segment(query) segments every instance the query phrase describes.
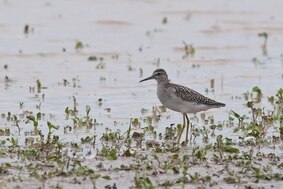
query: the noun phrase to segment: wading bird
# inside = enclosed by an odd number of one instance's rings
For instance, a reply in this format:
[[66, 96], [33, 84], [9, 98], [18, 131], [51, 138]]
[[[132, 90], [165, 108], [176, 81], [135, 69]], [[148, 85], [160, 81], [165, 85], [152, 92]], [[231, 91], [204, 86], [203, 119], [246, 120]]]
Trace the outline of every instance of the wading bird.
[[[188, 143], [188, 137], [190, 126], [190, 122], [187, 113], [195, 113], [213, 108], [225, 107], [225, 104], [216, 101], [204, 96], [201, 94], [187, 87], [171, 83], [165, 70], [163, 69], [156, 69], [152, 75], [140, 81], [141, 82], [152, 79], [155, 79], [157, 82], [157, 95], [160, 101], [166, 108], [179, 112], [183, 114], [183, 127], [180, 134], [179, 134], [177, 142], [179, 143], [183, 132], [186, 126], [187, 126], [186, 138], [185, 142]], [[187, 125], [186, 123], [187, 120]]]

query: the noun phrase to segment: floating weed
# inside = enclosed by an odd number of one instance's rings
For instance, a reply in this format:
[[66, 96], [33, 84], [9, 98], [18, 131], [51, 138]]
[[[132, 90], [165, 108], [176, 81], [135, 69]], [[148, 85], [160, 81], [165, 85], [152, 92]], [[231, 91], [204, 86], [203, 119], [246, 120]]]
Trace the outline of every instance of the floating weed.
[[102, 157], [106, 157], [110, 160], [116, 160], [120, 151], [121, 146], [123, 142], [124, 137], [120, 134], [120, 130], [115, 131], [113, 132], [109, 129], [107, 129], [107, 130], [100, 139], [102, 144], [102, 148], [101, 150], [97, 149], [97, 155]]
[[0, 129], [0, 136], [10, 136], [11, 132], [10, 133], [10, 129], [6, 128], [7, 129]]
[[160, 58], [157, 58], [153, 64], [154, 66], [155, 64], [158, 68], [160, 65]]
[[41, 93], [42, 85], [41, 86], [41, 82], [42, 81], [38, 80], [36, 82], [37, 86], [36, 84], [37, 88], [37, 93]]
[[88, 56], [88, 61], [97, 61], [99, 58], [96, 56], [90, 56], [89, 58]]
[[9, 148], [14, 149], [19, 147], [19, 142], [17, 138], [12, 137], [10, 141], [11, 145], [10, 144]]
[[76, 176], [87, 176], [92, 175], [96, 172], [94, 170], [86, 166], [80, 166], [77, 168], [73, 170], [76, 172], [74, 172]]
[[210, 88], [214, 89], [215, 87], [215, 79], [211, 79], [210, 82]]
[[174, 124], [171, 124], [170, 127], [166, 127], [165, 129], [164, 140], [167, 141], [171, 141], [177, 139], [177, 131], [179, 134], [181, 127], [182, 129], [182, 125], [180, 124], [177, 125], [177, 129], [175, 126], [174, 128]]
[[12, 80], [7, 76], [5, 76], [5, 83], [11, 82]]
[[39, 121], [41, 118], [41, 112], [38, 112], [36, 115], [36, 116], [31, 115], [26, 117], [27, 119], [26, 123], [31, 122], [33, 123], [34, 128], [34, 132], [35, 134], [39, 134], [40, 132], [38, 128], [39, 122]]
[[24, 34], [27, 35], [34, 32], [34, 28], [31, 28], [30, 25], [26, 24], [24, 27]]
[[69, 85], [69, 83], [67, 79], [63, 79], [63, 86], [65, 86]]
[[5, 89], [8, 89], [10, 87], [10, 83], [14, 82], [14, 80], [13, 80], [9, 77], [6, 75], [4, 79], [5, 87]]
[[97, 102], [98, 106], [101, 107], [103, 103], [103, 99], [101, 98], [99, 98]]
[[264, 41], [262, 47], [261, 45], [262, 50], [262, 54], [265, 56], [269, 55], [268, 54], [267, 50], [267, 46], [268, 34], [265, 32], [261, 32], [263, 33], [259, 33], [258, 36], [264, 38]]
[[241, 116], [237, 113], [233, 111], [231, 111], [229, 115], [229, 119], [231, 120], [235, 120], [233, 119], [236, 118], [238, 122], [237, 128], [233, 131], [235, 132], [239, 131], [239, 130], [244, 128], [244, 120], [248, 118], [246, 115], [243, 115]]
[[4, 176], [5, 175], [9, 175], [8, 167], [9, 168], [11, 168], [12, 167], [10, 163], [2, 163], [0, 166], [0, 174]]
[[131, 123], [133, 126], [137, 128], [140, 127], [141, 123], [140, 123], [138, 118], [134, 118]]
[[199, 64], [192, 64], [192, 68], [195, 69], [200, 68], [201, 65]]
[[19, 109], [23, 109], [24, 105], [24, 102], [19, 102]]
[[51, 140], [51, 135], [53, 134], [54, 130], [58, 130], [59, 126], [56, 126], [52, 124], [52, 123], [48, 121], [47, 124], [48, 128], [47, 141], [46, 143], [49, 144]]
[[142, 45], [138, 48], [139, 52], [141, 52], [143, 51], [143, 45]]
[[220, 157], [222, 158], [223, 156], [223, 152], [234, 153], [239, 153], [240, 151], [239, 149], [233, 146], [232, 145], [232, 140], [228, 138], [223, 139], [223, 136], [222, 135], [218, 135], [216, 141], [215, 146], [214, 144], [214, 149], [219, 152]]
[[103, 57], [99, 57], [98, 60], [99, 61], [97, 65], [96, 64], [96, 69], [104, 69], [106, 64], [105, 65], [104, 58]]
[[149, 110], [144, 108], [141, 109], [141, 114], [145, 114], [149, 112]]
[[204, 147], [203, 148], [199, 147], [193, 148], [192, 154], [194, 158], [195, 156], [196, 158], [196, 160], [200, 161], [204, 161], [208, 158], [206, 158], [207, 154], [208, 151], [212, 149], [212, 145], [210, 144], [209, 144]]
[[240, 183], [240, 180], [237, 178], [233, 176], [227, 176], [229, 177], [224, 177], [223, 180], [228, 184], [233, 184]]
[[264, 65], [264, 63], [257, 58], [255, 56], [252, 60], [252, 61], [255, 65], [256, 67], [260, 65]]
[[262, 93], [261, 89], [257, 86], [256, 86], [252, 88], [253, 96], [255, 96], [253, 99], [255, 100], [253, 101], [257, 103], [260, 102], [262, 97]]
[[76, 46], [75, 44], [75, 49], [78, 51], [83, 49], [84, 48], [84, 44], [80, 41], [77, 41]]
[[187, 43], [183, 41], [184, 49], [185, 53], [182, 58], [185, 59], [189, 58], [190, 57], [194, 57], [195, 53], [195, 49], [192, 44], [187, 44]]
[[217, 135], [215, 133], [216, 129], [220, 131], [222, 130], [223, 126], [222, 124], [218, 124], [218, 125], [213, 124], [209, 126], [210, 131], [211, 129], [211, 134], [210, 135], [211, 137], [215, 137]]
[[83, 127], [87, 129], [90, 129], [94, 127], [95, 125], [96, 127], [96, 119], [94, 119], [90, 118], [89, 112], [90, 114], [91, 109], [89, 105], [86, 105], [86, 116], [82, 117], [81, 118], [76, 115], [73, 116], [74, 128], [74, 129], [79, 128], [83, 128]]
[[16, 127], [17, 127], [18, 131], [19, 136], [21, 133], [20, 132], [21, 130], [19, 124], [20, 121], [18, 119], [16, 115], [12, 116], [15, 118], [13, 119]]
[[143, 77], [143, 69], [141, 68], [139, 68], [139, 76], [140, 78]]
[[[281, 125], [279, 129], [280, 137], [280, 138], [283, 142], [283, 126]], [[281, 122], [282, 124], [282, 119]]]
[[164, 17], [162, 20], [162, 24], [165, 24], [163, 25], [167, 24], [168, 20], [167, 17]]
[[[159, 106], [157, 110], [159, 113], [162, 112], [166, 112], [166, 107], [162, 105], [160, 106]], [[158, 110], [159, 108], [159, 112]]]
[[280, 105], [282, 109], [283, 105], [283, 89], [281, 88], [277, 91], [276, 95], [277, 99], [276, 103]]
[[197, 128], [193, 129], [192, 135], [193, 139], [193, 141], [195, 141], [197, 137], [202, 136], [202, 141], [207, 144], [209, 140], [209, 134], [211, 131], [205, 127], [204, 128], [204, 125], [202, 129]]
[[128, 65], [128, 71], [134, 71], [135, 69], [130, 65]]
[[118, 149], [116, 147], [112, 146], [103, 146], [101, 150], [97, 150], [97, 154], [96, 154], [97, 156], [106, 157], [110, 160], [117, 160], [118, 154]]
[[[233, 120], [235, 117], [238, 121], [238, 127], [233, 131], [237, 132], [242, 131], [243, 137], [241, 135], [240, 139], [243, 140], [243, 144], [255, 145], [256, 144], [263, 144], [267, 145], [267, 143], [274, 142], [278, 141], [280, 137], [280, 127], [282, 118], [282, 103], [280, 102], [282, 97], [282, 92], [280, 88], [276, 95], [267, 98], [273, 107], [273, 109], [269, 110], [261, 106], [260, 102], [262, 101], [263, 94], [261, 89], [258, 87], [254, 87], [251, 93], [247, 91], [247, 96], [246, 100], [247, 102], [247, 106], [250, 110], [251, 118], [250, 120], [246, 115], [241, 116], [235, 112], [231, 111], [229, 120]], [[274, 135], [270, 136], [275, 130], [279, 135]]]
[[73, 95], [73, 109], [71, 109], [68, 107], [65, 108], [66, 118], [67, 119], [69, 119], [69, 116], [76, 116], [78, 112], [77, 107], [78, 103], [77, 105], [77, 101], [75, 97]]
[[151, 189], [155, 188], [154, 187], [153, 183], [152, 182], [149, 178], [150, 177], [135, 177], [134, 182], [134, 186], [132, 187], [136, 188]]

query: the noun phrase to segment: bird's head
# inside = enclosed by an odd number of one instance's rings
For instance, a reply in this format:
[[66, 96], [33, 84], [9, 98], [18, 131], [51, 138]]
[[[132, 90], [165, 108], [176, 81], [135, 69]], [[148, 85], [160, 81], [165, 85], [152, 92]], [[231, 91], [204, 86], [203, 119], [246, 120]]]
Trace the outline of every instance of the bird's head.
[[161, 82], [161, 83], [164, 82], [169, 82], [167, 73], [166, 72], [164, 69], [156, 69], [151, 76], [148, 77], [140, 81], [141, 82], [152, 79], [155, 79], [158, 83]]

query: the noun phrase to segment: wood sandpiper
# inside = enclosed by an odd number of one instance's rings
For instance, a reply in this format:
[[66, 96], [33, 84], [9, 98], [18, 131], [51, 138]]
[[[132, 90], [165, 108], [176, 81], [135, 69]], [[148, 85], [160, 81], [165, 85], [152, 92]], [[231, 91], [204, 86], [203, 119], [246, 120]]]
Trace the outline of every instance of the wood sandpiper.
[[[187, 113], [195, 113], [213, 108], [225, 107], [225, 103], [221, 103], [206, 97], [199, 93], [187, 87], [171, 83], [165, 70], [163, 69], [156, 69], [151, 76], [144, 79], [139, 82], [141, 82], [152, 79], [155, 79], [157, 82], [157, 95], [160, 101], [166, 108], [179, 112], [183, 114], [183, 126], [181, 132], [179, 134], [177, 142], [179, 143], [183, 132], [186, 126], [187, 126], [186, 138], [185, 142], [188, 143], [188, 135], [190, 127], [190, 122]], [[187, 124], [185, 123], [187, 120]]]

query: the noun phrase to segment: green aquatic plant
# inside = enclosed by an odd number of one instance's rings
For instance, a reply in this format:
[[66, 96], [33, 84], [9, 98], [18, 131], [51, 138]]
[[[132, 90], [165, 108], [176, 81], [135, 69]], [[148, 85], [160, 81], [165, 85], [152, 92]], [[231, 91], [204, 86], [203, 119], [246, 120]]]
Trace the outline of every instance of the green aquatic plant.
[[123, 145], [121, 144], [124, 144], [125, 139], [122, 134], [121, 136], [120, 130], [114, 131], [107, 129], [105, 133], [104, 132], [102, 136], [100, 139], [102, 146], [101, 150], [97, 149], [97, 151], [96, 155], [99, 156], [108, 158], [110, 160], [116, 160], [121, 151], [119, 150], [121, 149]]
[[211, 150], [212, 149], [212, 145], [210, 144], [205, 145], [202, 149], [202, 147], [198, 147], [194, 148], [193, 149], [192, 155], [196, 157], [198, 159], [196, 160], [205, 161], [207, 158], [207, 152]]
[[11, 137], [10, 143], [12, 144], [8, 147], [14, 149], [18, 147], [19, 147], [19, 140], [17, 138]]
[[36, 84], [37, 88], [37, 93], [41, 93], [42, 85], [41, 86], [41, 82], [42, 81], [38, 80], [36, 82], [37, 86]]
[[141, 123], [140, 123], [138, 118], [134, 118], [131, 123], [132, 123], [133, 126], [137, 128], [138, 127], [140, 127]]
[[277, 99], [276, 103], [280, 105], [282, 108], [283, 106], [283, 89], [281, 88], [277, 91], [276, 95]]
[[40, 132], [38, 128], [39, 122], [39, 121], [41, 118], [41, 112], [39, 112], [35, 115], [37, 116], [30, 115], [25, 117], [27, 118], [27, 119], [26, 123], [31, 122], [33, 123], [34, 129], [35, 134], [39, 134]]
[[80, 128], [84, 127], [88, 129], [89, 129], [93, 128], [96, 124], [96, 119], [94, 119], [90, 118], [90, 113], [91, 109], [89, 105], [86, 105], [86, 115], [82, 117], [78, 117], [77, 115], [73, 115], [74, 128]]
[[[219, 187], [223, 184], [228, 185], [233, 184], [244, 186], [251, 182], [256, 186], [261, 184], [262, 180], [268, 180], [276, 186], [283, 178], [281, 171], [283, 166], [279, 154], [281, 147], [280, 139], [273, 137], [283, 137], [283, 130], [279, 123], [283, 121], [282, 112], [278, 110], [282, 105], [283, 90], [281, 89], [274, 94], [270, 110], [255, 102], [253, 98], [259, 95], [264, 105], [263, 90], [255, 88], [249, 91], [246, 104], [240, 112], [248, 112], [244, 114], [233, 111], [229, 111], [229, 120], [218, 121], [211, 116], [201, 114], [201, 120], [193, 131], [194, 140], [189, 148], [175, 143], [180, 124], [170, 123], [165, 109], [159, 108], [155, 112], [159, 122], [154, 122], [154, 116], [148, 116], [149, 111], [144, 109], [140, 111], [144, 115], [122, 122], [113, 118], [114, 125], [99, 124], [92, 118], [93, 110], [90, 105], [78, 106], [77, 98], [73, 97], [73, 105], [65, 109], [67, 120], [60, 125], [61, 130], [53, 121], [55, 117], [51, 117], [49, 112], [34, 114], [30, 111], [20, 110], [18, 115], [11, 112], [1, 114], [3, 126], [0, 131], [1, 136], [0, 145], [0, 158], [12, 158], [19, 161], [10, 163], [11, 167], [0, 163], [0, 173], [4, 180], [8, 177], [16, 184], [28, 182], [45, 183], [45, 187], [51, 187], [56, 185], [47, 185], [55, 179], [64, 179], [74, 185], [81, 186], [86, 183], [92, 183], [94, 188], [98, 188], [103, 182], [111, 180], [111, 184], [107, 183], [106, 188], [116, 187], [114, 183], [119, 181], [119, 177], [124, 174], [136, 175], [135, 179], [128, 178], [133, 188], [152, 188], [165, 187], [169, 188], [182, 187], [186, 188], [193, 187]], [[98, 135], [93, 129], [82, 133], [82, 129], [96, 128], [94, 124], [98, 126]], [[34, 127], [22, 127], [23, 121]], [[68, 138], [73, 135], [80, 136], [73, 138], [71, 143]], [[251, 143], [246, 142], [249, 138], [253, 138], [255, 142]], [[17, 136], [17, 126], [21, 131], [21, 136]], [[42, 101], [42, 110], [46, 112], [44, 101]], [[104, 133], [100, 133], [104, 126], [112, 129], [106, 128]], [[225, 132], [234, 129], [237, 133]], [[165, 131], [160, 133], [159, 131], [165, 127]], [[208, 174], [202, 171], [208, 169]], [[30, 105], [26, 103], [24, 109]], [[56, 115], [56, 122], [60, 120]]]
[[210, 88], [214, 89], [215, 85], [215, 79], [211, 79], [210, 82]]
[[78, 112], [77, 107], [78, 104], [75, 96], [73, 96], [73, 109], [72, 109], [68, 107], [65, 108], [66, 119], [69, 119], [69, 116], [76, 116]]
[[82, 50], [84, 48], [84, 44], [80, 41], [77, 41], [76, 46], [75, 44], [75, 49], [78, 50]]
[[132, 187], [137, 188], [150, 189], [154, 189], [154, 186], [152, 182], [149, 177], [145, 176], [143, 177], [135, 177], [134, 182], [134, 186]]
[[177, 127], [174, 127], [174, 124], [169, 125], [171, 126], [165, 128], [165, 130], [164, 137], [163, 137], [165, 141], [173, 141], [177, 140], [178, 132], [180, 132], [180, 130], [182, 126], [181, 124], [178, 124]]
[[105, 157], [110, 160], [117, 160], [118, 156], [118, 149], [114, 146], [103, 146], [101, 150], [97, 150], [97, 154], [96, 155], [98, 156]]
[[20, 121], [18, 119], [16, 115], [13, 115], [13, 120], [15, 124], [16, 128], [17, 126], [18, 131], [18, 135], [22, 134], [20, 132], [21, 130], [19, 124]]
[[223, 136], [222, 135], [218, 135], [216, 139], [216, 143], [214, 147], [219, 153], [221, 158], [223, 156], [223, 152], [234, 153], [239, 153], [240, 151], [239, 149], [234, 146], [232, 146], [232, 140], [228, 138], [223, 139]]
[[[241, 116], [235, 112], [231, 111], [230, 118], [236, 118], [239, 122], [238, 126], [235, 130], [235, 132], [242, 131], [244, 137], [240, 137], [245, 144], [265, 144], [272, 141], [274, 142], [280, 140], [280, 127], [282, 127], [282, 122], [283, 118], [282, 117], [283, 113], [282, 108], [282, 102], [281, 104], [283, 94], [283, 90], [281, 89], [278, 90], [275, 96], [268, 97], [268, 101], [272, 104], [273, 108], [271, 111], [262, 106], [258, 102], [262, 101], [262, 97], [263, 95], [262, 91], [259, 87], [255, 87], [252, 89], [252, 93], [249, 93], [247, 100], [247, 106], [250, 110], [251, 118]], [[272, 139], [268, 139], [267, 137], [271, 131], [275, 130], [279, 132], [279, 136], [272, 135]]]
[[260, 102], [262, 97], [262, 93], [261, 89], [257, 86], [256, 86], [252, 88], [252, 94], [255, 94], [255, 98], [253, 95], [254, 102], [259, 103]]
[[235, 113], [232, 109], [229, 115], [229, 119], [234, 121], [235, 117], [238, 122], [238, 124], [235, 130], [235, 132], [236, 132], [241, 129], [243, 129], [244, 125], [244, 120], [249, 118], [245, 115], [242, 115], [242, 116], [236, 112]]
[[48, 121], [47, 124], [48, 128], [47, 141], [46, 143], [49, 144], [51, 140], [51, 137], [54, 131], [59, 129], [59, 126], [55, 126], [55, 125]]

